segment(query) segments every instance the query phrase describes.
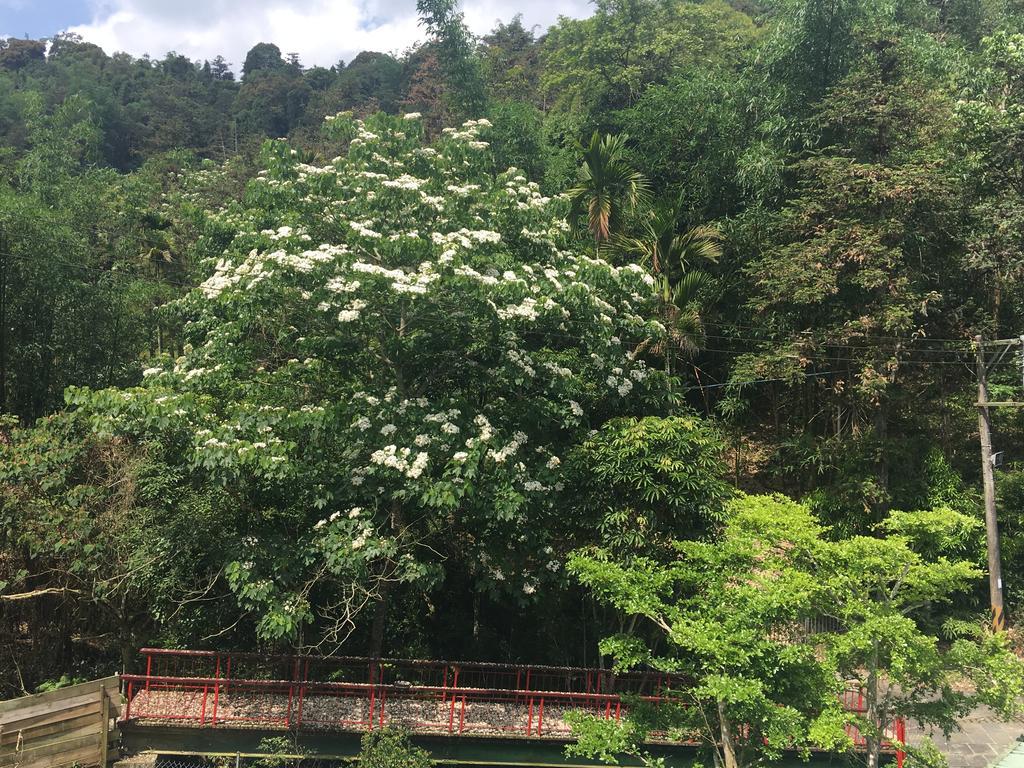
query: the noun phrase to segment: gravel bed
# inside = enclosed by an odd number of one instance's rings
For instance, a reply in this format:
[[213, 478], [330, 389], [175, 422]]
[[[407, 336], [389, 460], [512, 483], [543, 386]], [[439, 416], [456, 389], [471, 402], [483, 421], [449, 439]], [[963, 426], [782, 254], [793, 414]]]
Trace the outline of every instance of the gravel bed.
[[[204, 696], [202, 691], [153, 690], [136, 691], [132, 699], [130, 715], [139, 724], [174, 724], [187, 727], [208, 726], [243, 728], [285, 728], [289, 707], [289, 696], [278, 693], [220, 691], [216, 696], [211, 688]], [[531, 736], [536, 736], [540, 717], [539, 702], [535, 702], [531, 716], [530, 703], [466, 701], [464, 710], [461, 698], [447, 700], [392, 696], [384, 701], [383, 723], [422, 733], [448, 733], [450, 720], [453, 733], [461, 733], [476, 735], [525, 735], [529, 723]], [[303, 698], [301, 722], [303, 730], [365, 730], [370, 723], [371, 703], [369, 697], [311, 695]], [[542, 725], [544, 737], [556, 738], [566, 736], [570, 731], [563, 715], [572, 709], [561, 704], [552, 706], [545, 702]], [[380, 726], [381, 704], [377, 698], [372, 704], [373, 726]], [[297, 697], [291, 701], [291, 724], [296, 720], [299, 704]], [[213, 718], [216, 697], [216, 724]]]

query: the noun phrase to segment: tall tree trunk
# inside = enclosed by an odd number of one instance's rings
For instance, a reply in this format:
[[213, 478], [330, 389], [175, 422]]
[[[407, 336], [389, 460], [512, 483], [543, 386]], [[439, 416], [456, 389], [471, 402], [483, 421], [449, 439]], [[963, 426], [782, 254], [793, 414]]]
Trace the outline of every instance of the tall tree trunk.
[[127, 674], [135, 673], [136, 661], [135, 657], [136, 653], [135, 642], [130, 630], [122, 631], [119, 641], [122, 664], [122, 673]]
[[371, 629], [369, 654], [371, 658], [377, 659], [381, 658], [382, 654], [391, 587], [391, 582], [386, 578], [381, 581]]
[[884, 398], [876, 409], [873, 420], [875, 438], [879, 444], [878, 460], [876, 466], [876, 477], [883, 496], [877, 506], [875, 511], [879, 521], [885, 516], [889, 508], [890, 465], [887, 442], [888, 432], [887, 404]]
[[[371, 630], [370, 643], [370, 657], [375, 658], [380, 658], [383, 652], [388, 610], [391, 598], [393, 569], [391, 562], [384, 564]], [[391, 529], [396, 538], [401, 538], [405, 527], [404, 516], [400, 500], [392, 500], [390, 519]]]
[[721, 743], [721, 752], [724, 763], [724, 768], [738, 768], [738, 763], [731, 721], [725, 711], [724, 703], [720, 701], [717, 704], [720, 725]]
[[480, 624], [481, 602], [481, 597], [478, 590], [474, 590], [472, 601], [472, 635], [474, 651], [479, 650], [480, 636]]
[[865, 716], [870, 728], [866, 738], [867, 760], [867, 768], [879, 768], [881, 733], [882, 724], [879, 717], [878, 706], [878, 640], [874, 639], [871, 659], [866, 686], [866, 709]]
[[127, 594], [123, 593], [120, 598], [119, 607], [115, 612], [119, 645], [122, 663], [122, 674], [133, 674], [136, 670], [136, 655], [137, 649], [132, 624], [129, 616]]

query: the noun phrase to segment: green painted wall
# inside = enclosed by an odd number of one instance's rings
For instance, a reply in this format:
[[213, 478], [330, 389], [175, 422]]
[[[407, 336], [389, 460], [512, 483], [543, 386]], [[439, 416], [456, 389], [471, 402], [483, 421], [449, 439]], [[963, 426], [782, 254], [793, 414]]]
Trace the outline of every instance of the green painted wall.
[[[464, 768], [589, 768], [605, 764], [564, 756], [564, 742], [554, 740], [412, 735], [412, 741], [430, 751], [439, 764]], [[282, 730], [273, 730], [145, 726], [129, 724], [122, 727], [123, 742], [128, 753], [149, 751], [164, 754], [199, 755], [257, 755], [262, 738], [282, 736]], [[323, 758], [352, 758], [359, 752], [360, 734], [347, 732], [317, 733], [294, 733], [296, 752]], [[710, 765], [711, 761], [706, 755], [703, 761], [697, 748], [690, 746], [670, 746], [652, 745], [651, 753], [665, 757], [669, 768], [690, 768], [696, 763]], [[815, 752], [806, 763], [793, 753], [778, 762], [779, 768], [844, 768], [854, 764], [847, 756]], [[637, 761], [624, 761], [619, 765], [631, 767], [640, 766]]]

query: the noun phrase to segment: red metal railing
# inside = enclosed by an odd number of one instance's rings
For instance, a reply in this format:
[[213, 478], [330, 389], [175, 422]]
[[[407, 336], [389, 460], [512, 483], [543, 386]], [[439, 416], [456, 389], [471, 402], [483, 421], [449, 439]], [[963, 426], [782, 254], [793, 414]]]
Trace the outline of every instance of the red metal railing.
[[[567, 711], [580, 711], [617, 721], [625, 712], [619, 695], [548, 691], [544, 692], [489, 689], [293, 681], [229, 680], [222, 678], [183, 678], [159, 676], [123, 675], [126, 697], [123, 720], [174, 722], [191, 726], [274, 728], [318, 730], [369, 730], [389, 724], [399, 724], [413, 731], [454, 734], [499, 734], [556, 738], [571, 732], [563, 717]], [[656, 697], [641, 697], [656, 703]]]
[[[906, 720], [900, 717], [894, 719], [883, 730], [882, 748], [889, 752], [895, 752], [897, 768], [902, 768], [905, 760], [905, 753], [900, 747], [905, 743], [906, 735]], [[868, 711], [865, 701], [863, 689], [855, 687], [846, 689], [841, 696], [841, 702], [845, 711], [855, 715], [864, 716]], [[863, 748], [867, 746], [867, 739], [855, 723], [850, 723], [845, 726], [846, 734], [850, 737], [856, 747]]]
[[224, 677], [234, 679], [273, 680], [313, 680], [376, 684], [408, 683], [418, 685], [464, 688], [486, 688], [523, 691], [552, 691], [582, 693], [624, 693], [657, 697], [666, 688], [682, 684], [682, 678], [651, 672], [614, 673], [610, 671], [585, 668], [491, 663], [333, 656], [272, 656], [250, 653], [155, 649], [141, 649], [147, 675], [174, 677]]
[[[368, 730], [394, 724], [415, 732], [457, 735], [504, 735], [522, 738], [568, 738], [571, 730], [563, 715], [569, 711], [580, 711], [608, 719], [619, 720], [628, 713], [624, 695], [657, 705], [671, 688], [682, 688], [682, 678], [644, 672], [613, 675], [607, 671], [581, 668], [352, 657], [265, 656], [257, 654], [143, 649], [146, 674], [122, 676], [126, 698], [122, 720], [175, 723], [189, 726], [329, 730]], [[903, 767], [904, 720], [898, 718], [885, 731], [882, 748], [896, 755], [897, 768]], [[862, 691], [853, 688], [842, 695], [843, 709], [860, 716], [866, 712]], [[854, 723], [846, 729], [855, 746], [864, 748], [866, 739]]]

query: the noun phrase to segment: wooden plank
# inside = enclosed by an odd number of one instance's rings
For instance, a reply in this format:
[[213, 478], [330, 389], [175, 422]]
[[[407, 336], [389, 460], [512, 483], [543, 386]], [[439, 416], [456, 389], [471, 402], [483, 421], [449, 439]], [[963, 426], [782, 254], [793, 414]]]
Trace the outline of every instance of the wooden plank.
[[41, 714], [21, 720], [16, 720], [3, 724], [4, 736], [0, 743], [7, 740], [11, 734], [21, 731], [27, 732], [39, 727], [87, 716], [91, 716], [94, 720], [98, 719], [100, 712], [100, 706], [98, 701], [93, 700], [71, 709]]
[[95, 705], [97, 701], [96, 691], [80, 695], [58, 702], [46, 702], [24, 707], [20, 709], [0, 714], [0, 721], [6, 729], [10, 728], [18, 722], [31, 718], [43, 715], [54, 714], [77, 708], [83, 705]]
[[118, 676], [114, 675], [110, 677], [78, 684], [55, 690], [0, 702], [0, 719], [3, 719], [3, 713], [38, 705], [61, 701], [86, 694], [92, 694], [103, 688], [114, 690], [119, 690], [120, 685]]
[[16, 768], [90, 768], [98, 765], [98, 752], [96, 746], [66, 753], [56, 757], [49, 756], [27, 762], [18, 763]]
[[51, 740], [74, 731], [79, 731], [87, 729], [94, 733], [99, 733], [100, 728], [98, 711], [90, 714], [57, 723], [48, 723], [32, 729], [6, 731], [0, 739], [0, 751], [8, 745], [18, 742]]
[[[64, 711], [90, 703], [99, 703], [96, 694], [100, 688], [96, 691], [82, 694], [57, 702], [45, 702], [41, 703], [33, 702], [31, 697], [15, 700], [29, 702], [26, 706], [16, 710], [0, 713], [0, 724], [5, 728], [10, 728], [12, 724], [23, 722], [24, 720]], [[104, 687], [109, 699], [109, 704], [112, 716], [117, 717], [121, 710], [119, 691], [115, 688]]]
[[50, 739], [30, 743], [26, 742], [21, 743], [15, 748], [6, 748], [0, 756], [0, 765], [12, 760], [16, 762], [19, 755], [32, 753], [55, 754], [62, 749], [76, 749], [87, 743], [94, 743], [98, 748], [102, 734], [94, 728], [90, 730], [73, 732], [65, 734], [59, 734]]
[[111, 719], [120, 713], [119, 680], [116, 676], [0, 703], [0, 768], [57, 768], [61, 766], [106, 766], [112, 753], [116, 751], [116, 729], [111, 729]]
[[0, 755], [0, 766], [17, 766], [21, 768], [29, 764], [41, 761], [52, 764], [57, 761], [67, 761], [70, 754], [86, 751], [90, 754], [93, 761], [97, 761], [100, 749], [101, 734], [96, 733], [86, 735], [34, 746], [28, 746], [16, 752], [12, 751], [6, 754]]
[[33, 745], [53, 741], [75, 735], [84, 735], [90, 733], [100, 733], [100, 725], [97, 713], [92, 715], [64, 722], [49, 724], [33, 731], [18, 731], [5, 734], [4, 739], [0, 744], [0, 755], [5, 754], [11, 750], [18, 744]]
[[101, 716], [99, 724], [101, 733], [100, 746], [100, 755], [99, 766], [106, 766], [108, 753], [108, 740], [110, 720], [110, 714], [109, 697], [105, 689], [101, 689], [98, 694], [101, 702]]

